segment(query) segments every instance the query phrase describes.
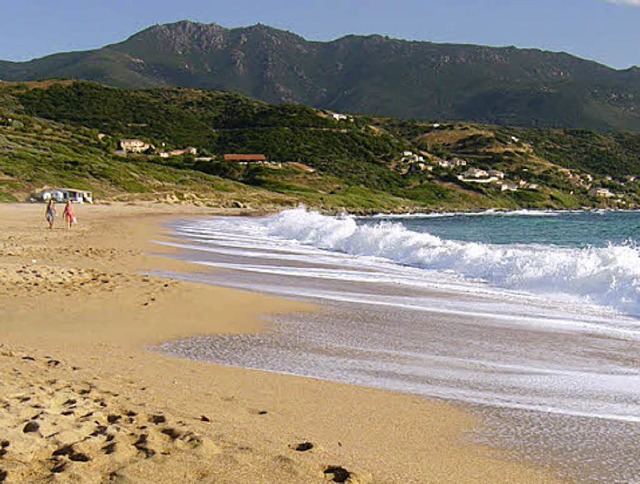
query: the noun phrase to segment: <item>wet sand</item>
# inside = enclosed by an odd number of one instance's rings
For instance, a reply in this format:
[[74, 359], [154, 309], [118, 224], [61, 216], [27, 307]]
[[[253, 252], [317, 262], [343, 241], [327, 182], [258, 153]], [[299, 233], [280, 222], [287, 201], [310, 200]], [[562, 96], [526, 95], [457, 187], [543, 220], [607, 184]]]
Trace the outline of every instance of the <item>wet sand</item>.
[[549, 482], [554, 478], [546, 472], [508, 459], [507, 454], [473, 443], [471, 436], [483, 423], [460, 407], [392, 392], [179, 359], [149, 351], [150, 347], [172, 340], [204, 335], [259, 333], [267, 324], [262, 317], [315, 310], [309, 305], [253, 293], [148, 276], [151, 271], [194, 271], [192, 266], [147, 254], [168, 250], [149, 242], [167, 236], [163, 224], [176, 217], [206, 215], [212, 212], [182, 207], [117, 205], [77, 207], [79, 225], [71, 229], [47, 230], [41, 205], [0, 205], [0, 480], [22, 483], [52, 479], [70, 482], [265, 482]]
[[277, 223], [282, 217], [263, 219], [218, 217], [205, 220], [183, 220], [172, 223], [180, 242], [172, 245], [181, 251], [173, 256], [202, 266], [205, 273], [173, 275], [181, 279], [250, 290], [317, 304], [322, 311], [277, 316], [260, 334], [195, 337], [163, 344], [160, 350], [177, 356], [233, 366], [329, 380], [459, 402], [482, 418], [483, 425], [476, 436], [478, 441], [510, 453], [517, 459], [551, 469], [567, 479], [582, 482], [636, 482], [639, 477], [637, 448], [640, 426], [637, 320], [602, 308], [561, 303], [532, 294], [498, 291], [488, 285], [472, 284], [378, 259], [357, 258], [337, 251], [328, 251], [265, 236], [261, 226]]

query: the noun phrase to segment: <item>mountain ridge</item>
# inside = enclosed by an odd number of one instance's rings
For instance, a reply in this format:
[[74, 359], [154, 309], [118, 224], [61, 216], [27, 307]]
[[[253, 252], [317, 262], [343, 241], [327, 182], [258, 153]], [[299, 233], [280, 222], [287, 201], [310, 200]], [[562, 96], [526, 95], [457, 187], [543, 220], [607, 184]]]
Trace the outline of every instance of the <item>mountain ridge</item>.
[[234, 91], [271, 103], [296, 103], [338, 111], [427, 120], [459, 120], [506, 125], [640, 131], [640, 67], [619, 70], [566, 53], [531, 49], [440, 43], [398, 39], [377, 35], [347, 35], [331, 41], [310, 41], [294, 33], [260, 24], [247, 27], [227, 28], [214, 23], [208, 24], [184, 20], [168, 24], [154, 25], [132, 35], [126, 40], [93, 50], [55, 54], [26, 62], [0, 61], [0, 79], [20, 81], [54, 78], [83, 79], [125, 88], [144, 88], [169, 86]]

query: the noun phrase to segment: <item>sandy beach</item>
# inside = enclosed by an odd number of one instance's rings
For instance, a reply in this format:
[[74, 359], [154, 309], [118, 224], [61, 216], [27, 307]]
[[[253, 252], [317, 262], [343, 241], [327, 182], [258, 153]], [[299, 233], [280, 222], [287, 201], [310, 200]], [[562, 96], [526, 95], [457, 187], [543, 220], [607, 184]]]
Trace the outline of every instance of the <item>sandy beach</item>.
[[236, 483], [377, 482], [553, 482], [554, 477], [473, 442], [469, 433], [483, 424], [460, 407], [413, 396], [316, 380], [221, 366], [170, 357], [151, 350], [152, 345], [196, 335], [260, 332], [266, 323], [262, 316], [315, 309], [309, 305], [247, 292], [152, 277], [146, 273], [153, 270], [194, 271], [194, 267], [157, 255], [168, 250], [152, 242], [171, 236], [163, 224], [174, 218], [211, 215], [212, 210], [164, 205], [118, 205], [77, 207], [78, 227], [47, 229], [42, 205], [0, 205], [0, 481], [13, 482], [232, 482]]

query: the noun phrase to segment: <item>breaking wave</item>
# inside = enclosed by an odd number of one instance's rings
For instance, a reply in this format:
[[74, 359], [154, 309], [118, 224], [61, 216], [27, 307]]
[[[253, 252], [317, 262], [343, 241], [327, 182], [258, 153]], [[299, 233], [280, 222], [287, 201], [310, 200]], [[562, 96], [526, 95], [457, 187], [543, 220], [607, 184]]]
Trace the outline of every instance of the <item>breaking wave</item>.
[[374, 215], [373, 218], [395, 219], [440, 218], [462, 216], [501, 216], [505, 217], [516, 216], [526, 216], [543, 217], [541, 216], [555, 217], [565, 213], [581, 213], [585, 211], [581, 210], [543, 210], [523, 209], [507, 211], [491, 209], [473, 212], [445, 212], [415, 213], [404, 213], [400, 214], [390, 213], [391, 214], [382, 213]]
[[425, 233], [411, 231], [398, 222], [358, 223], [354, 216], [331, 217], [299, 208], [285, 211], [273, 216], [255, 220], [256, 226], [250, 228], [245, 225], [245, 230], [318, 248], [352, 255], [381, 258], [399, 264], [423, 269], [453, 273], [470, 279], [483, 281], [491, 285], [507, 289], [546, 294], [577, 296], [589, 302], [610, 307], [634, 316], [640, 316], [640, 252], [635, 242], [598, 248], [565, 248], [547, 245], [499, 245], [447, 240]]

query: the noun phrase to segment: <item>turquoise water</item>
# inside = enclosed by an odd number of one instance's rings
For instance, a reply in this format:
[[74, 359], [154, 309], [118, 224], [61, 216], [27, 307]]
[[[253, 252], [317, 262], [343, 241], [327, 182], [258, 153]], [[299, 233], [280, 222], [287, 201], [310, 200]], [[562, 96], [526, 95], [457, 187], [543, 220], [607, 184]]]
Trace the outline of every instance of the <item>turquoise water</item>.
[[492, 244], [532, 244], [553, 245], [561, 247], [605, 247], [611, 244], [617, 245], [634, 244], [640, 240], [640, 212], [521, 212], [468, 215], [455, 215], [395, 218], [376, 217], [371, 219], [363, 219], [364, 223], [378, 223], [385, 220], [402, 223], [409, 230], [433, 235], [445, 239]]

